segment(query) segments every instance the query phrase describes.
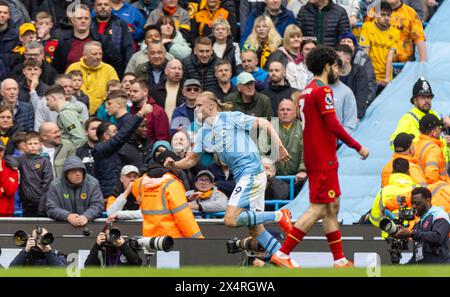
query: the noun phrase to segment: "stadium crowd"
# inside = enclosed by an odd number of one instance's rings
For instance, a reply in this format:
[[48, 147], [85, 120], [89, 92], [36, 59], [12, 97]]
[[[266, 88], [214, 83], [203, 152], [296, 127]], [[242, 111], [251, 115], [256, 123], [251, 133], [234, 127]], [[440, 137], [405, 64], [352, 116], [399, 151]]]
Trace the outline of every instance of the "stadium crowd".
[[[292, 158], [287, 163], [264, 158], [263, 163], [267, 178], [266, 199], [289, 200], [289, 185], [275, 176], [295, 176], [295, 193], [299, 192], [307, 176], [302, 156], [302, 124], [298, 114], [298, 97], [313, 76], [305, 62], [309, 52], [319, 44], [334, 47], [339, 57], [339, 78], [332, 86], [337, 118], [348, 133], [352, 133], [370, 105], [394, 77], [393, 63], [413, 61], [416, 47], [420, 63], [427, 60], [423, 23], [429, 20], [440, 3], [433, 0], [387, 0], [371, 2], [364, 0], [259, 0], [255, 1], [209, 0], [140, 0], [136, 1], [96, 0], [75, 1], [45, 0], [0, 0], [0, 216], [9, 217], [22, 212], [23, 217], [48, 217], [80, 227], [101, 216], [104, 211], [113, 219], [141, 218], [139, 200], [141, 182], [153, 194], [170, 191], [181, 200], [172, 203], [188, 203], [188, 210], [203, 213], [225, 211], [228, 199], [235, 186], [233, 172], [214, 154], [203, 151], [199, 165], [186, 170], [166, 170], [163, 166], [166, 159], [181, 160], [193, 147], [193, 140], [200, 125], [195, 119], [196, 99], [202, 91], [212, 91], [220, 100], [234, 104], [232, 110], [267, 119], [276, 118], [280, 139]], [[410, 160], [410, 177], [392, 173], [392, 164], [383, 169], [383, 187], [397, 183], [419, 184], [433, 188], [432, 192], [450, 187], [446, 166], [449, 156], [447, 145], [450, 137], [440, 137], [439, 119], [420, 120], [427, 114], [438, 114], [431, 110], [432, 91], [428, 81], [421, 79], [415, 84], [411, 101], [415, 107], [403, 117], [391, 140], [395, 153], [394, 157]], [[191, 224], [178, 233], [179, 237], [202, 236], [198, 227]], [[450, 189], [446, 195], [446, 212], [450, 212]], [[154, 173], [154, 184], [142, 175]], [[259, 148], [264, 155], [271, 154], [265, 145]], [[182, 213], [184, 219], [193, 214]], [[410, 133], [417, 139], [413, 144]]]

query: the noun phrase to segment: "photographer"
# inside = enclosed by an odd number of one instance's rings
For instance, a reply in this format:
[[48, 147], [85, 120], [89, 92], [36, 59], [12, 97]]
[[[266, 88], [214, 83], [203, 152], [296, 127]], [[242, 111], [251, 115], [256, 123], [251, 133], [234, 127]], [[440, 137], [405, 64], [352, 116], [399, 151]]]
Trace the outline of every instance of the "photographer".
[[445, 264], [450, 263], [449, 249], [448, 246], [449, 242], [450, 222], [448, 214], [442, 208], [431, 205], [431, 193], [427, 188], [419, 187], [413, 190], [411, 194], [411, 200], [412, 206], [416, 214], [420, 219], [415, 225], [413, 231], [399, 225], [399, 231], [391, 236], [398, 239], [407, 238], [411, 238], [414, 242], [413, 255], [409, 263], [424, 264]]
[[97, 266], [106, 267], [126, 265], [141, 266], [142, 260], [136, 251], [131, 248], [127, 241], [120, 235], [116, 240], [109, 238], [110, 228], [99, 233], [95, 244], [91, 249], [89, 254], [84, 264], [86, 266]]
[[17, 255], [11, 263], [9, 267], [22, 266], [66, 266], [66, 260], [63, 254], [58, 251], [52, 249], [51, 245], [41, 245], [39, 239], [49, 232], [45, 228], [41, 228], [41, 234], [36, 234], [38, 233], [36, 229], [32, 230], [32, 234], [27, 240], [25, 248]]

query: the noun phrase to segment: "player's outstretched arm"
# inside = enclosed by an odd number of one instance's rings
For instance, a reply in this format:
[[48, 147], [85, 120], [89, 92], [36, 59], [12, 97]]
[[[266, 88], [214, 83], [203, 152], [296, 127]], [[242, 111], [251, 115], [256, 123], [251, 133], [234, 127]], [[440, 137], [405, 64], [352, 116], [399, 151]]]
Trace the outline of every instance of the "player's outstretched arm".
[[164, 167], [171, 169], [188, 169], [193, 167], [199, 163], [201, 154], [193, 152], [188, 152], [185, 158], [182, 159], [176, 162], [171, 158], [169, 156], [164, 163]]
[[282, 143], [282, 142], [278, 134], [273, 127], [271, 123], [267, 120], [263, 118], [256, 118], [255, 117], [254, 128], [261, 128], [265, 130], [268, 134], [271, 140], [274, 141], [275, 145], [278, 147], [279, 151], [280, 161], [285, 162], [293, 158], [289, 155], [289, 153]]

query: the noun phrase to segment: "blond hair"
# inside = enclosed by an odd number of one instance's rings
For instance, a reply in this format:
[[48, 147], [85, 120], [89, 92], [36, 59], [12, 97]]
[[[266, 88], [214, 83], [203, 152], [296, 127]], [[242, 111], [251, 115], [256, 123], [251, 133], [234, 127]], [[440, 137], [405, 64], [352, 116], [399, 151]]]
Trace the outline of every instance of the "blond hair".
[[287, 26], [284, 33], [283, 43], [283, 47], [287, 49], [290, 49], [289, 38], [293, 36], [300, 35], [301, 38], [303, 38], [303, 35], [301, 30], [298, 26], [294, 24], [291, 24]]
[[197, 97], [204, 97], [213, 102], [216, 103], [219, 111], [231, 111], [233, 107], [233, 104], [229, 102], [221, 102], [213, 92], [207, 91], [205, 91], [198, 95], [200, 96]]
[[268, 16], [262, 15], [255, 19], [255, 20], [251, 34], [248, 37], [245, 43], [244, 47], [252, 50], [256, 51], [263, 46], [260, 41], [256, 32], [256, 26], [263, 22], [267, 25], [268, 29], [268, 33], [266, 41], [268, 48], [270, 52], [275, 52], [282, 43], [282, 38], [276, 29], [271, 19]]

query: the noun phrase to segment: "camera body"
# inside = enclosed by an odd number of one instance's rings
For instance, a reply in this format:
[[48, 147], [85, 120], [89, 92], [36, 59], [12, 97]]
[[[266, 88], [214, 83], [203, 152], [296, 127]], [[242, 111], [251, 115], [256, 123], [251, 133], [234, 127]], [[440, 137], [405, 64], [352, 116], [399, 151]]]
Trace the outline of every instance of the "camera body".
[[105, 233], [106, 240], [102, 243], [102, 246], [107, 247], [111, 247], [109, 248], [115, 247], [114, 243], [118, 240], [119, 240], [121, 236], [121, 232], [120, 229], [116, 228], [113, 227], [113, 223], [111, 222], [107, 224], [106, 224], [102, 231], [104, 233]]
[[[34, 253], [38, 253], [42, 252], [38, 245], [43, 246], [47, 246], [53, 243], [54, 242], [54, 238], [52, 233], [47, 233], [43, 235], [42, 236], [43, 230], [41, 226], [36, 226], [35, 230], [36, 230], [35, 244], [36, 245], [31, 248], [30, 252]], [[32, 237], [32, 234], [28, 235], [25, 231], [21, 230], [19, 230], [14, 233], [14, 239], [16, 246], [21, 247], [25, 247], [30, 237]]]

